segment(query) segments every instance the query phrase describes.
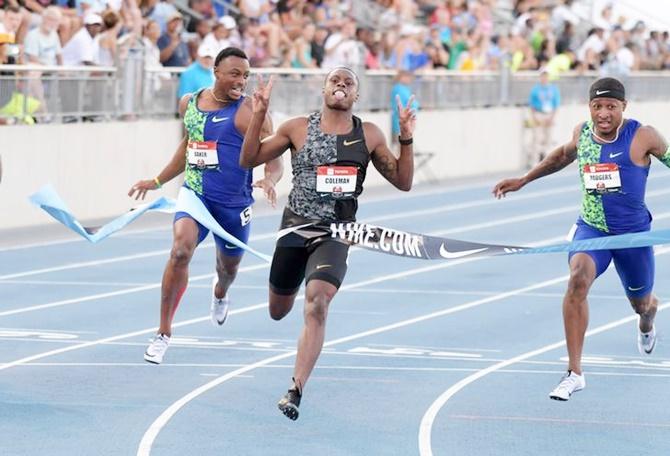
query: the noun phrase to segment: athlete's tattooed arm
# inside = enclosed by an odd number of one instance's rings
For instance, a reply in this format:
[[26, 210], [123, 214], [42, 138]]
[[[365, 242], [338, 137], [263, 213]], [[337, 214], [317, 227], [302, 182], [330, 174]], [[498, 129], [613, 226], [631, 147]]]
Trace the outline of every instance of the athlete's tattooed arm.
[[542, 161], [533, 168], [525, 175], [519, 178], [506, 179], [498, 183], [494, 188], [492, 192], [497, 199], [505, 196], [509, 192], [517, 191], [530, 182], [537, 179], [556, 172], [564, 168], [571, 163], [577, 158], [577, 145], [583, 124], [579, 124], [573, 131], [572, 139], [567, 143], [560, 146], [547, 155]]
[[372, 163], [384, 178], [400, 190], [407, 191], [411, 189], [413, 178], [414, 165], [412, 145], [402, 146], [399, 159], [395, 157], [387, 145], [385, 137], [379, 128], [374, 124], [365, 121], [364, 126], [365, 135], [367, 139], [368, 148], [371, 152]]

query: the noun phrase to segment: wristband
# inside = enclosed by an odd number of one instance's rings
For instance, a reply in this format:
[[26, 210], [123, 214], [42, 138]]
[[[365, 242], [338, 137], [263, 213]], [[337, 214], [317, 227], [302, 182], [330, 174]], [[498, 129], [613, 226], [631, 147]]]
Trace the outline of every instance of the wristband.
[[408, 139], [402, 139], [399, 135], [398, 139], [400, 144], [403, 145], [409, 145], [413, 144], [413, 137], [411, 137]]
[[162, 185], [157, 176], [156, 178], [155, 176], [154, 181], [155, 185], [156, 183], [156, 187], [157, 189], [162, 187]]

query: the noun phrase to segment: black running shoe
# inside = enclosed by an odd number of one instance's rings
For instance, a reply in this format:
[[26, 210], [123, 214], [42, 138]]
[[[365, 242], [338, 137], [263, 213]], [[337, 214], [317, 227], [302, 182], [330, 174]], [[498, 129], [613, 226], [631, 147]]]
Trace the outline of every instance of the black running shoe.
[[295, 387], [293, 387], [284, 395], [278, 403], [278, 408], [285, 416], [294, 421], [298, 419], [299, 413], [299, 407], [301, 399], [301, 394], [299, 390]]

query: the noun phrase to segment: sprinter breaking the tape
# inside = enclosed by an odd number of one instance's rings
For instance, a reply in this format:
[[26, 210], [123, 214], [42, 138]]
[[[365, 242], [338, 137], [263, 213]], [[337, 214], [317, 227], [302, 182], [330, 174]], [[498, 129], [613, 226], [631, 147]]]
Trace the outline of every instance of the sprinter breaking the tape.
[[275, 134], [260, 142], [259, 135], [269, 104], [272, 80], [265, 86], [260, 79], [258, 89], [253, 96], [253, 117], [243, 144], [240, 165], [252, 168], [277, 158], [290, 148], [293, 171], [293, 186], [284, 213], [270, 274], [269, 308], [272, 319], [280, 320], [290, 312], [302, 281], [306, 281], [304, 325], [298, 344], [293, 382], [288, 392], [279, 402], [278, 407], [289, 419], [296, 420], [304, 387], [322, 349], [328, 307], [345, 277], [349, 245], [331, 237], [330, 230], [317, 230], [309, 240], [297, 235], [282, 235], [298, 227], [322, 223], [354, 221], [369, 160], [381, 174], [397, 188], [406, 191], [411, 189], [413, 177], [413, 160], [412, 137], [415, 126], [415, 112], [411, 109], [412, 99], [403, 107], [397, 99], [400, 115], [400, 155], [397, 159], [391, 152], [379, 127], [352, 115], [352, 108], [359, 95], [358, 76], [348, 68], [336, 68], [327, 75], [323, 89], [323, 104], [321, 110], [308, 116], [292, 119], [280, 125]]

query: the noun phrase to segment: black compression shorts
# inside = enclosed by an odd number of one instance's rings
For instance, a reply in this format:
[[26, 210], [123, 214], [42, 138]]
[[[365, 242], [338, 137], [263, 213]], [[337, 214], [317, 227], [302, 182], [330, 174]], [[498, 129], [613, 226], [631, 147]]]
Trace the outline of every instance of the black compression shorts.
[[293, 295], [297, 292], [303, 280], [309, 281], [316, 279], [325, 281], [339, 288], [346, 274], [349, 245], [327, 238], [314, 239], [303, 247], [290, 247], [277, 245], [274, 254], [270, 274], [270, 286], [273, 292], [282, 295]]

